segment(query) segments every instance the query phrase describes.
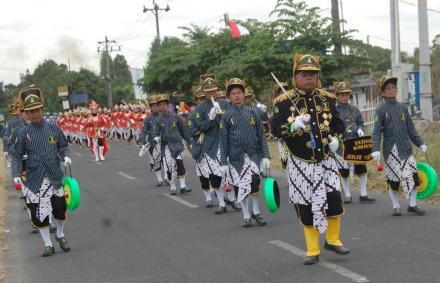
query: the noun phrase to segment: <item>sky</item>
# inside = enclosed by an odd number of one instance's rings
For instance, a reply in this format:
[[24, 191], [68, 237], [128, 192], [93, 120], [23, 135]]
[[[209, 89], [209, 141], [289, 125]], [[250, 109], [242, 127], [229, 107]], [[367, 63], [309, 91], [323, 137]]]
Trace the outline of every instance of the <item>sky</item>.
[[[148, 9], [153, 6], [151, 0], [18, 0], [10, 1], [2, 0], [0, 4], [0, 81], [15, 84], [19, 82], [19, 75], [28, 69], [33, 71], [35, 67], [46, 59], [53, 59], [58, 63], [70, 63], [71, 69], [76, 70], [82, 67], [98, 72], [99, 64], [98, 41], [103, 41], [106, 35], [111, 40], [117, 41], [116, 48], [120, 46], [121, 50], [110, 55], [123, 54], [131, 67], [140, 68], [145, 67], [147, 51], [156, 34], [155, 16], [150, 12], [143, 13], [144, 4]], [[182, 31], [179, 27], [191, 24], [211, 27], [211, 31], [217, 31], [223, 24], [223, 14], [228, 12], [230, 19], [256, 18], [261, 21], [271, 21], [269, 14], [276, 4], [276, 0], [155, 0], [161, 8], [170, 7], [168, 12], [161, 12], [159, 21], [161, 36], [182, 36]], [[370, 35], [370, 44], [390, 48], [389, 0], [342, 0], [344, 18], [347, 22], [344, 28], [356, 30], [352, 37], [365, 41]], [[416, 0], [399, 1], [401, 40], [401, 49], [410, 53], [418, 46], [418, 31], [417, 8], [404, 2], [417, 4]], [[440, 32], [440, 1], [428, 0], [428, 7], [439, 12], [428, 11], [428, 20], [430, 41]], [[319, 7], [322, 11], [321, 15], [330, 17], [331, 0], [307, 0], [307, 5]]]

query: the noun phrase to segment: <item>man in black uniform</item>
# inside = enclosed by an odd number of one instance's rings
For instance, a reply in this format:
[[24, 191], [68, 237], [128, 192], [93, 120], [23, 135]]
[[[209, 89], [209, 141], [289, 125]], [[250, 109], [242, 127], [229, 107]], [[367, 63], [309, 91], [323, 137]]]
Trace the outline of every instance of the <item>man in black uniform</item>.
[[339, 117], [335, 105], [335, 95], [325, 91], [320, 88], [319, 74], [320, 70], [319, 58], [308, 54], [295, 54], [293, 70], [293, 89], [275, 99], [275, 105], [272, 123], [272, 133], [276, 138], [283, 139], [289, 150], [287, 164], [290, 202], [294, 203], [299, 219], [304, 228], [307, 250], [305, 262], [306, 265], [318, 263], [320, 251], [319, 242], [319, 233], [327, 232], [324, 248], [340, 254], [347, 254], [351, 252], [343, 246], [340, 240], [340, 217], [344, 211], [342, 206], [340, 181], [335, 160], [329, 153], [336, 152], [341, 142], [344, 130], [344, 123]]

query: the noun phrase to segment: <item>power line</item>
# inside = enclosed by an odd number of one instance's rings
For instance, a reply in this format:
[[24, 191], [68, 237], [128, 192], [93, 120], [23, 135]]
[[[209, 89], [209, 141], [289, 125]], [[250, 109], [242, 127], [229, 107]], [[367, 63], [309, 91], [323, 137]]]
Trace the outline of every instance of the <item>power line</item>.
[[153, 8], [146, 8], [144, 5], [143, 12], [144, 13], [148, 12], [146, 11], [150, 11], [154, 14], [156, 21], [157, 38], [160, 40], [159, 23], [159, 12], [162, 11], [168, 12], [170, 9], [169, 5], [166, 6], [166, 8], [160, 8], [155, 2], [155, 0], [153, 0]]
[[[399, 0], [399, 2], [404, 3], [411, 6], [418, 7], [418, 5], [413, 3], [402, 0]], [[433, 12], [438, 13], [440, 14], [440, 10], [439, 10], [428, 8], [428, 12], [429, 11]]]
[[119, 40], [124, 37], [126, 36], [126, 35], [131, 29], [132, 28], [136, 25], [141, 18], [142, 18], [143, 14], [140, 14], [138, 18], [123, 32], [117, 36], [116, 35], [115, 40]]
[[113, 107], [112, 93], [112, 89], [110, 71], [110, 57], [109, 53], [112, 52], [117, 51], [121, 51], [121, 49], [119, 45], [117, 49], [114, 45], [116, 45], [116, 41], [114, 40], [108, 40], [107, 36], [105, 36], [105, 40], [103, 41], [99, 41], [98, 52], [102, 52], [105, 59], [105, 79], [107, 83], [107, 95], [108, 105], [110, 108]]
[[[134, 29], [122, 36], [118, 39], [116, 39], [120, 42], [122, 42], [130, 40], [137, 37], [142, 33], [146, 30], [145, 29], [140, 32], [141, 33], [137, 32], [138, 28], [142, 28], [144, 23], [146, 23], [149, 19], [148, 15], [138, 26], [138, 27]], [[138, 33], [135, 33], [136, 32]]]

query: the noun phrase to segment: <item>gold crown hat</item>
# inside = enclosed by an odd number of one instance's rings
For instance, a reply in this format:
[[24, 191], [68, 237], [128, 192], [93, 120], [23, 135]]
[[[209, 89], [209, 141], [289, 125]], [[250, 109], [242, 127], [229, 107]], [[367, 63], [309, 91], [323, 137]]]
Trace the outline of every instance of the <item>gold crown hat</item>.
[[192, 89], [193, 94], [195, 98], [201, 98], [206, 96], [204, 92], [202, 91], [202, 87], [200, 86], [193, 86]]
[[203, 85], [203, 82], [208, 78], [210, 78], [216, 81], [217, 83], [217, 79], [215, 75], [216, 74], [204, 74], [200, 75], [200, 85]]
[[226, 92], [221, 90], [219, 90], [218, 89], [216, 98], [222, 98], [226, 97]]
[[350, 82], [345, 80], [344, 81], [340, 81], [334, 82], [335, 92], [336, 94], [341, 93], [348, 93], [352, 92], [352, 88]]
[[230, 92], [233, 87], [238, 87], [244, 92], [245, 92], [245, 88], [246, 86], [245, 81], [238, 78], [232, 78], [226, 82], [226, 95], [229, 96]]
[[294, 60], [293, 71], [294, 75], [297, 71], [315, 71], [320, 72], [320, 60], [319, 56], [308, 54], [302, 54], [296, 53], [294, 56]]
[[252, 97], [254, 96], [254, 92], [252, 88], [249, 86], [247, 87], [246, 87], [244, 96], [247, 97], [251, 96]]
[[287, 90], [289, 86], [288, 83], [289, 82], [280, 82], [280, 84], [279, 86], [278, 83], [274, 83], [272, 86], [272, 89], [276, 91], [278, 91], [280, 88], [281, 90], [280, 85], [285, 89], [286, 90]]
[[392, 83], [396, 85], [397, 85], [398, 78], [396, 77], [391, 76], [387, 75], [383, 75], [380, 79], [376, 80], [376, 85], [378, 89], [382, 92], [388, 83]]
[[161, 93], [159, 94], [157, 94], [156, 97], [157, 97], [156, 99], [156, 103], [165, 102], [169, 102], [169, 96], [167, 94]]
[[203, 92], [216, 91], [218, 90], [218, 85], [217, 81], [213, 78], [206, 78], [203, 82], [201, 86], [203, 91]]
[[32, 110], [45, 107], [44, 106], [44, 100], [42, 92], [40, 88], [35, 86], [31, 86], [23, 89], [20, 91], [19, 96], [23, 103], [23, 110], [26, 111]]
[[152, 94], [148, 96], [147, 101], [148, 105], [156, 104], [157, 102], [157, 94]]

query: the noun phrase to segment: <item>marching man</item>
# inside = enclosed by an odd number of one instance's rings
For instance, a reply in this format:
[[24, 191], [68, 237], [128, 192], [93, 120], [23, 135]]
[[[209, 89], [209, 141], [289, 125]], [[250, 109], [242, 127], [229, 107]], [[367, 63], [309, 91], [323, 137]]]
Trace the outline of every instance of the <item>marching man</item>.
[[[207, 202], [207, 207], [212, 206], [211, 192], [210, 191], [211, 187], [215, 192], [219, 202], [219, 208], [214, 214], [223, 214], [227, 212], [222, 189], [222, 172], [220, 169], [220, 142], [219, 129], [222, 111], [220, 104], [212, 99], [216, 97], [218, 89], [218, 84], [214, 77], [207, 77], [202, 82], [202, 93], [195, 93], [199, 98], [202, 97], [206, 100], [195, 108], [188, 121], [189, 133], [195, 141], [192, 148], [193, 156], [196, 160], [196, 172], [199, 177], [202, 189]], [[234, 203], [230, 202], [234, 209], [238, 209]]]
[[274, 112], [272, 123], [272, 132], [275, 137], [284, 141], [289, 151], [287, 163], [290, 202], [294, 204], [300, 223], [304, 226], [304, 230], [307, 250], [304, 264], [309, 265], [319, 262], [320, 246], [319, 233], [326, 233], [325, 249], [344, 255], [349, 253], [340, 240], [340, 230], [341, 216], [344, 211], [342, 204], [340, 182], [336, 161], [330, 154], [337, 151], [344, 131], [344, 123], [339, 117], [335, 107], [336, 100], [334, 95], [325, 91], [320, 88], [319, 74], [320, 70], [319, 58], [308, 54], [295, 54], [293, 70], [293, 89], [275, 99]]
[[153, 141], [161, 145], [162, 165], [166, 174], [166, 178], [171, 187], [170, 195], [176, 195], [177, 191], [176, 186], [176, 179], [179, 179], [180, 183], [180, 193], [183, 194], [191, 191], [191, 189], [186, 187], [185, 179], [186, 171], [183, 161], [183, 152], [184, 148], [182, 140], [183, 138], [189, 145], [190, 139], [186, 127], [183, 122], [182, 118], [176, 114], [169, 111], [169, 97], [165, 94], [157, 94], [157, 101], [161, 113], [154, 123], [153, 130]]
[[[43, 257], [54, 255], [55, 251], [50, 237], [49, 226], [49, 216], [52, 212], [57, 229], [55, 238], [63, 251], [68, 252], [70, 248], [64, 235], [64, 225], [66, 218], [66, 202], [64, 196], [64, 190], [62, 185], [63, 173], [60, 167], [61, 160], [64, 160], [64, 166], [71, 166], [71, 160], [69, 156], [68, 143], [63, 133], [56, 125], [48, 123], [43, 119], [43, 109], [44, 105], [42, 93], [40, 89], [35, 87], [31, 87], [22, 91], [20, 95], [23, 102], [24, 109], [27, 113], [31, 123], [25, 126], [18, 135], [14, 147], [14, 159], [15, 159], [13, 171], [14, 183], [20, 184], [25, 193], [27, 205], [31, 212], [32, 224], [39, 229], [45, 245]], [[27, 180], [23, 183], [21, 178], [22, 166], [22, 157], [27, 154], [26, 170], [27, 174]]]
[[[263, 171], [269, 168], [270, 164], [268, 147], [266, 139], [264, 135], [264, 128], [259, 114], [255, 109], [244, 104], [245, 82], [237, 78], [233, 78], [227, 82], [226, 89], [226, 94], [230, 101], [231, 105], [228, 110], [224, 113], [220, 124], [221, 148], [221, 157], [220, 162], [222, 172], [228, 176], [228, 183], [233, 184], [237, 197], [237, 203], [241, 204], [244, 220], [243, 227], [252, 227], [251, 218], [255, 220], [258, 225], [265, 225], [266, 223], [260, 213], [258, 199], [260, 180], [260, 169]], [[253, 213], [249, 215], [249, 198], [252, 199]]]
[[141, 148], [147, 146], [147, 140], [149, 144], [148, 152], [149, 158], [149, 162], [151, 170], [155, 174], [157, 181], [157, 187], [163, 186], [166, 184], [162, 177], [162, 165], [161, 167], [162, 158], [160, 144], [154, 142], [153, 127], [155, 123], [159, 116], [159, 107], [157, 103], [157, 95], [150, 95], [147, 101], [151, 110], [151, 114], [144, 119], [143, 127], [141, 132], [139, 141]]
[[401, 216], [400, 206], [397, 195], [401, 182], [405, 196], [409, 202], [409, 206], [407, 212], [417, 215], [424, 215], [425, 211], [417, 207], [416, 199], [417, 193], [417, 187], [420, 183], [417, 172], [415, 159], [412, 153], [412, 147], [411, 143], [415, 144], [423, 153], [427, 152], [427, 147], [424, 142], [418, 134], [415, 128], [406, 106], [402, 103], [396, 101], [397, 89], [397, 78], [384, 75], [377, 81], [377, 85], [385, 102], [376, 111], [373, 135], [373, 149], [372, 158], [379, 162], [381, 157], [380, 148], [383, 135], [383, 146], [382, 150], [385, 161], [385, 174], [387, 181], [389, 195], [391, 199], [393, 207], [393, 216]]
[[[363, 130], [364, 124], [361, 113], [357, 107], [349, 104], [349, 102], [351, 91], [351, 84], [347, 81], [335, 82], [336, 95], [337, 101], [336, 110], [338, 111], [340, 119], [344, 120], [345, 126], [344, 139], [348, 139], [358, 137], [362, 137], [365, 135]], [[344, 200], [344, 204], [348, 204], [352, 202], [352, 197], [350, 191], [350, 170], [353, 165], [354, 169], [354, 173], [359, 177], [360, 187], [360, 193], [359, 202], [364, 203], [373, 202], [376, 200], [368, 196], [367, 191], [367, 167], [365, 163], [352, 165], [344, 160], [342, 155], [342, 147], [339, 147], [335, 155], [341, 179], [345, 197]]]
[[84, 123], [84, 127], [88, 128], [90, 143], [89, 141], [90, 146], [90, 150], [96, 162], [100, 160], [102, 161], [105, 160], [105, 155], [109, 150], [104, 131], [104, 126], [106, 122], [104, 116], [100, 114], [98, 116], [98, 111], [99, 105], [94, 101], [90, 104], [90, 108], [92, 116], [87, 119]]

